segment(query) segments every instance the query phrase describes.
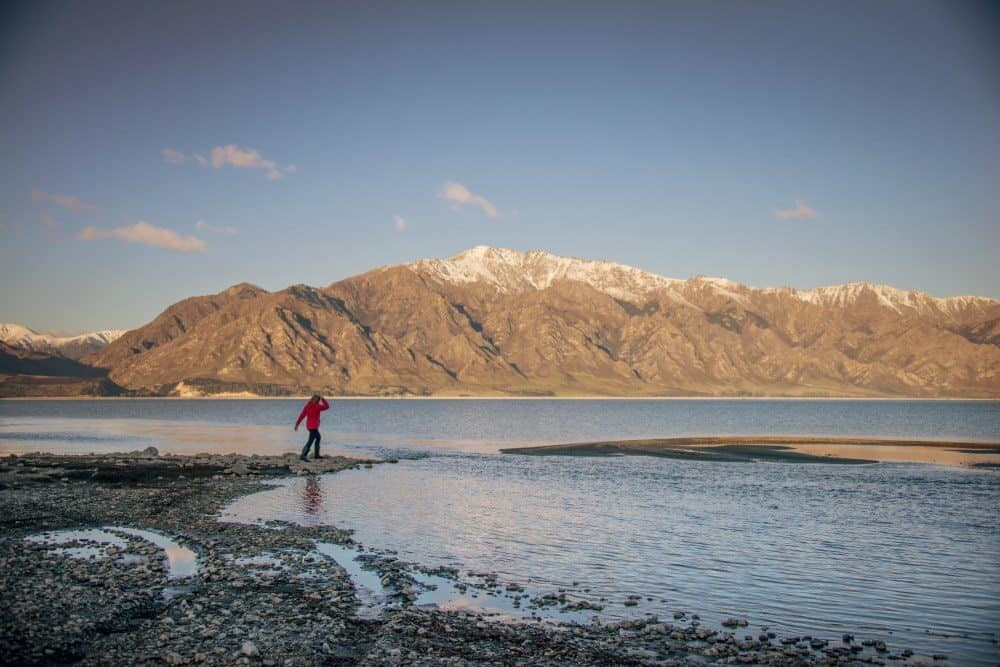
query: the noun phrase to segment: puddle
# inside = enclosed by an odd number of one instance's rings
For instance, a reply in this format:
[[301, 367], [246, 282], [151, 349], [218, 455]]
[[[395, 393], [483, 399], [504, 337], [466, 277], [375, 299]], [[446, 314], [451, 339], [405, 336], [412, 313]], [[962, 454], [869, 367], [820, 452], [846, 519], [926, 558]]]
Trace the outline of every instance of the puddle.
[[119, 560], [127, 564], [137, 564], [146, 561], [145, 557], [139, 554], [128, 553], [128, 542], [121, 536], [126, 535], [140, 538], [153, 544], [165, 552], [168, 568], [167, 576], [171, 579], [182, 579], [196, 574], [198, 569], [197, 556], [192, 550], [183, 547], [164, 535], [146, 530], [124, 527], [108, 526], [97, 529], [73, 529], [47, 532], [26, 537], [24, 540], [53, 547], [52, 552], [76, 559], [105, 559], [113, 556], [109, 551], [113, 547], [116, 551], [124, 551]]
[[377, 618], [386, 604], [386, 599], [390, 592], [382, 586], [380, 576], [375, 572], [365, 568], [358, 558], [361, 554], [358, 550], [336, 544], [324, 542], [316, 542], [316, 548], [319, 553], [333, 560], [346, 570], [355, 588], [360, 604], [358, 614], [359, 618]]
[[515, 605], [512, 599], [457, 582], [444, 577], [415, 570], [410, 574], [427, 589], [419, 593], [413, 604], [420, 606], [433, 606], [445, 611], [465, 611], [476, 612], [496, 617], [503, 620], [520, 620], [534, 614]]
[[[127, 546], [125, 541], [120, 537], [108, 533], [101, 529], [83, 529], [79, 530], [73, 530], [51, 531], [26, 537], [26, 541], [58, 547], [52, 551], [67, 553], [72, 551], [81, 552], [97, 552], [107, 555], [107, 547], [114, 547], [123, 549]], [[71, 543], [94, 543], [96, 546], [70, 548], [57, 546]]]
[[[520, 621], [531, 619], [585, 622], [590, 616], [582, 612], [564, 612], [557, 609], [538, 607], [530, 604], [530, 594], [525, 590], [505, 594], [439, 575], [412, 569], [407, 572], [416, 581], [414, 606], [435, 607], [445, 611], [470, 611], [493, 617], [497, 620]], [[389, 598], [397, 592], [394, 588], [383, 586], [379, 574], [365, 565], [363, 558], [368, 556], [358, 549], [326, 542], [317, 542], [316, 546], [319, 553], [333, 560], [346, 570], [356, 590], [360, 604], [359, 618], [377, 618], [388, 605]]]
[[105, 530], [126, 534], [141, 538], [154, 544], [165, 552], [168, 562], [168, 578], [175, 579], [190, 577], [197, 573], [198, 569], [197, 555], [191, 550], [178, 544], [169, 538], [161, 534], [146, 530], [121, 527], [107, 527]]

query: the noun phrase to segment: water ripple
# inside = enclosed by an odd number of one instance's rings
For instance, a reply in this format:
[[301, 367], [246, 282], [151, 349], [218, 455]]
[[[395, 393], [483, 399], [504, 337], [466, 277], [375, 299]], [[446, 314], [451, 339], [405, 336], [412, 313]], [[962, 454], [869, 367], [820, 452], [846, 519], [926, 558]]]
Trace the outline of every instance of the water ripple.
[[[226, 511], [230, 520], [278, 519], [356, 529], [356, 538], [370, 547], [397, 551], [403, 557], [432, 566], [444, 564], [475, 571], [494, 571], [509, 582], [529, 578], [540, 592], [566, 586], [569, 578], [592, 591], [580, 598], [605, 598], [605, 618], [622, 618], [648, 611], [666, 617], [681, 607], [717, 624], [728, 615], [741, 615], [789, 633], [832, 636], [864, 629], [901, 647], [945, 652], [968, 664], [997, 662], [996, 621], [1000, 616], [996, 501], [1000, 494], [1000, 476], [905, 464], [858, 467], [785, 465], [732, 466], [642, 458], [614, 460], [476, 456], [450, 456], [443, 460], [418, 460], [291, 483], [238, 501]], [[621, 604], [632, 593], [644, 596], [634, 611]], [[924, 501], [925, 489], [935, 488], [934, 503]]]

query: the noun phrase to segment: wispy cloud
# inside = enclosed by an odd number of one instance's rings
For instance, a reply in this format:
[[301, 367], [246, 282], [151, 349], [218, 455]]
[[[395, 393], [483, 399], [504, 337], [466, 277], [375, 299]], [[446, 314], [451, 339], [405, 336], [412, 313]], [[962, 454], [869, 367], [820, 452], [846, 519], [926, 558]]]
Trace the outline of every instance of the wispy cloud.
[[51, 203], [56, 205], [76, 212], [93, 213], [98, 213], [98, 208], [72, 195], [50, 194], [38, 188], [33, 188], [30, 194], [32, 201], [40, 204]]
[[804, 201], [796, 200], [794, 208], [788, 209], [775, 210], [775, 217], [784, 220], [795, 220], [810, 219], [817, 216], [816, 211], [809, 207]]
[[59, 195], [53, 194], [50, 199], [57, 205], [75, 211], [91, 213], [95, 213], [98, 211], [97, 207], [70, 195]]
[[182, 164], [189, 158], [182, 152], [168, 147], [161, 150], [161, 155], [165, 161], [171, 164]]
[[[224, 146], [218, 146], [213, 148], [207, 157], [200, 155], [196, 155], [197, 161], [203, 166], [210, 166], [217, 169], [227, 166], [235, 168], [256, 169], [264, 170], [267, 180], [279, 180], [284, 176], [275, 161], [266, 159], [255, 149], [241, 147], [234, 144]], [[296, 169], [290, 164], [291, 170], [287, 173], [293, 173]]]
[[440, 198], [453, 202], [452, 206], [457, 211], [464, 205], [478, 206], [489, 218], [496, 218], [500, 217], [500, 212], [492, 203], [482, 196], [471, 192], [463, 185], [456, 182], [449, 181], [444, 183], [437, 195]]
[[89, 241], [107, 239], [115, 239], [123, 242], [134, 243], [185, 253], [204, 252], [206, 245], [203, 240], [192, 236], [183, 236], [171, 230], [155, 226], [140, 220], [134, 224], [118, 227], [110, 230], [91, 226], [86, 227], [78, 233], [76, 239], [84, 241]]
[[394, 228], [398, 231], [402, 231], [406, 229], [407, 224], [404, 218], [400, 216], [396, 215], [394, 218]]
[[255, 149], [234, 144], [223, 146], [216, 146], [206, 153], [195, 153], [190, 156], [181, 151], [168, 147], [161, 150], [161, 154], [164, 160], [171, 164], [181, 164], [191, 159], [202, 167], [219, 169], [225, 167], [263, 170], [267, 179], [272, 181], [279, 180], [286, 174], [293, 174], [297, 172], [297, 167], [293, 163], [282, 167], [273, 160], [266, 159]]
[[208, 223], [204, 219], [199, 219], [195, 224], [195, 228], [199, 231], [206, 231], [212, 233], [221, 234], [236, 235], [237, 231], [235, 227], [231, 226], [215, 226]]

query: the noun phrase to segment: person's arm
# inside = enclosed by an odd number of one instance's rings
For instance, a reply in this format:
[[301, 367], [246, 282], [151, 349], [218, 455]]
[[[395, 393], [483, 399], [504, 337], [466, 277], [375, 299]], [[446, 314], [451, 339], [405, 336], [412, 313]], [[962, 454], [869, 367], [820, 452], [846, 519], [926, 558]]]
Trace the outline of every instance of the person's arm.
[[318, 406], [319, 404], [319, 411], [323, 411], [327, 410], [330, 406], [326, 399], [321, 397]]
[[299, 426], [302, 421], [306, 416], [306, 408], [304, 407], [301, 412], [295, 424], [294, 429], [295, 430], [297, 430]]

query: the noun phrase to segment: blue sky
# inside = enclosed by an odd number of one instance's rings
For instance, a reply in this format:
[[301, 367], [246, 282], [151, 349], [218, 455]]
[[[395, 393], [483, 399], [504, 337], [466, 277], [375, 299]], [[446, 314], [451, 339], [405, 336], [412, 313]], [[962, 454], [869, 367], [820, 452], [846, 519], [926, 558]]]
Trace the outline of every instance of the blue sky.
[[944, 296], [967, 294], [1000, 297], [997, 251], [1000, 247], [1000, 51], [997, 16], [986, 4], [905, 2], [307, 3], [6, 3], [0, 27], [0, 320], [65, 331], [140, 326], [175, 301], [247, 280], [273, 290], [297, 283], [324, 285], [379, 265], [451, 255], [477, 243], [615, 260], [672, 277], [714, 274], [752, 285], [811, 287], [863, 279]]

